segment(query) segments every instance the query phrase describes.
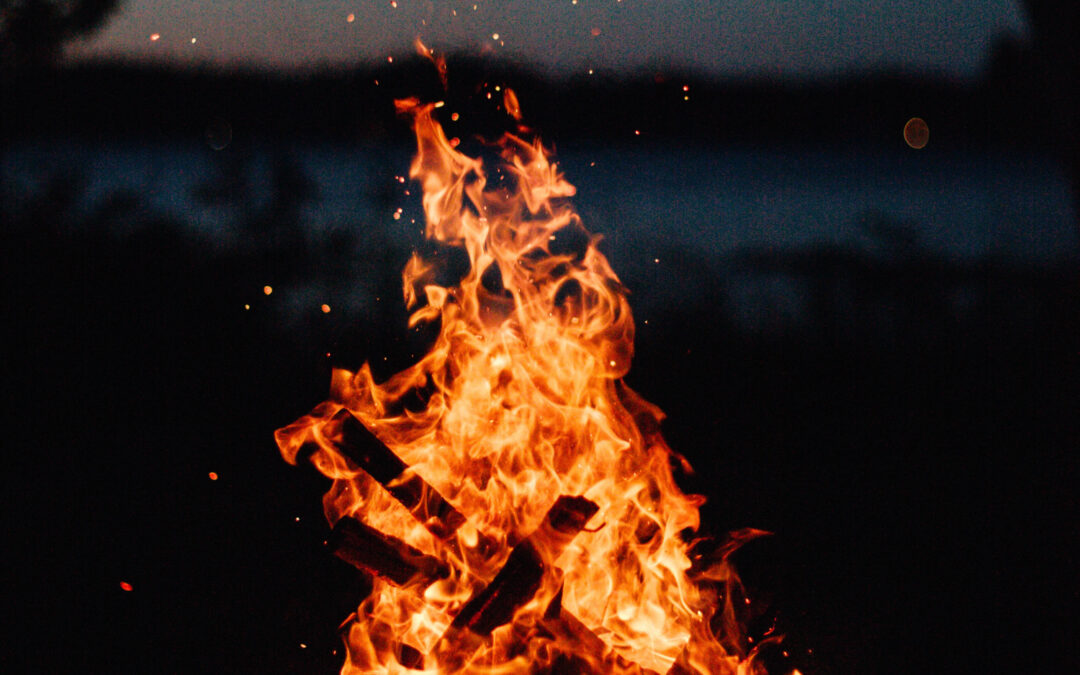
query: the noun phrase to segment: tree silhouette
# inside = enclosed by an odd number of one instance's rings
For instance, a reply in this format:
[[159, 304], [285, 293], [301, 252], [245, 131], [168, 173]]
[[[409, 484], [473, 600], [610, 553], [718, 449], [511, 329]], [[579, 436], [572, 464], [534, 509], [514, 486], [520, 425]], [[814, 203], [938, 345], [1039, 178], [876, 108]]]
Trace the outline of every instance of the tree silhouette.
[[0, 0], [0, 65], [4, 72], [34, 70], [55, 65], [62, 54], [62, 48], [65, 43], [80, 36], [91, 33], [103, 25], [104, 21], [119, 7], [119, 0]]

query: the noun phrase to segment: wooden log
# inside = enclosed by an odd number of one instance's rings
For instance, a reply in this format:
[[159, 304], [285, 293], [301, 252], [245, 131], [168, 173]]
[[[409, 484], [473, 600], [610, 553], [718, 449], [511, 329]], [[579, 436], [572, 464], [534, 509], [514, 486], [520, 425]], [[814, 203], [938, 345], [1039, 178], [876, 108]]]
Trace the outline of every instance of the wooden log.
[[335, 556], [366, 572], [387, 580], [401, 587], [414, 579], [420, 579], [427, 585], [450, 574], [448, 566], [439, 559], [427, 555], [401, 541], [350, 517], [344, 516], [336, 523], [326, 541], [327, 546]]
[[549, 510], [540, 527], [514, 548], [506, 562], [489, 584], [479, 591], [468, 601], [436, 644], [433, 650], [441, 666], [450, 671], [460, 669], [482, 643], [490, 640], [491, 633], [500, 626], [510, 622], [516, 612], [536, 595], [557, 556], [599, 508], [587, 498], [562, 496]]
[[451, 505], [433, 488], [414, 472], [347, 409], [342, 408], [330, 421], [339, 432], [333, 434], [334, 428], [328, 429], [327, 436], [335, 439], [334, 444], [340, 454], [369, 474], [412, 513], [414, 517], [438, 538], [444, 541], [451, 541], [456, 531], [465, 521], [465, 517]]
[[534, 596], [548, 567], [598, 509], [598, 505], [583, 497], [561, 496], [549, 510], [541, 526], [525, 540], [515, 547], [503, 567], [492, 581], [466, 604], [452, 622], [452, 628], [466, 628], [479, 635], [486, 636], [495, 628], [510, 621], [514, 613]]
[[510, 621], [515, 611], [533, 597], [541, 585], [547, 566], [533, 545], [527, 541], [514, 548], [503, 567], [492, 581], [469, 600], [450, 625], [457, 629], [467, 629], [478, 635], [487, 636], [496, 628]]

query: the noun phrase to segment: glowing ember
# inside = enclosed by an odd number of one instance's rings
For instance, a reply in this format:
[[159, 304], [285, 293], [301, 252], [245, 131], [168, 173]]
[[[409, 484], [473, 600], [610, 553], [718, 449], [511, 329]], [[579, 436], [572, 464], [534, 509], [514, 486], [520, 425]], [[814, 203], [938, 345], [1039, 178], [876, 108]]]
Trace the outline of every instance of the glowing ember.
[[[507, 134], [500, 142], [501, 172], [511, 179], [489, 187], [483, 162], [458, 152], [433, 117], [435, 106], [412, 99], [397, 102], [399, 112], [411, 116], [419, 148], [409, 174], [422, 186], [427, 238], [464, 249], [471, 263], [468, 273], [453, 287], [437, 284], [434, 263], [415, 253], [403, 271], [403, 297], [413, 312], [408, 325], [430, 322], [439, 327], [432, 349], [413, 366], [379, 383], [366, 363], [356, 372], [334, 369], [329, 400], [276, 435], [288, 462], [309, 461], [334, 482], [324, 499], [326, 517], [335, 527], [327, 544], [336, 555], [373, 574], [372, 593], [342, 627], [348, 651], [342, 673], [397, 673], [407, 668], [433, 673], [532, 673], [549, 668], [580, 673], [756, 673], [760, 668], [743, 652], [733, 600], [743, 597], [726, 558], [739, 544], [763, 533], [741, 530], [709, 560], [694, 554], [686, 535], [698, 531], [700, 497], [684, 495], [674, 481], [672, 465], [686, 462], [670, 450], [658, 430], [663, 414], [623, 383], [633, 352], [634, 325], [625, 290], [567, 200], [576, 193], [539, 144]], [[518, 118], [517, 100], [508, 89], [507, 111]]]
[[208, 473], [208, 476], [211, 481], [217, 481], [219, 477], [217, 473], [212, 471]]
[[128, 592], [133, 591], [133, 585], [126, 581], [121, 581], [119, 585], [122, 590]]

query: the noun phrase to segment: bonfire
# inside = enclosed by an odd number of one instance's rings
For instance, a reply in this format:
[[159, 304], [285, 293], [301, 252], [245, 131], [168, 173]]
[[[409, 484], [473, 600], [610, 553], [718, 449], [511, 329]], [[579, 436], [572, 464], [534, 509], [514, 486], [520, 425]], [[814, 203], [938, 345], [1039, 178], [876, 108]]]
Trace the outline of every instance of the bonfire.
[[[356, 372], [334, 369], [329, 399], [276, 435], [286, 461], [311, 463], [333, 482], [323, 501], [332, 530], [326, 542], [334, 554], [372, 576], [372, 591], [341, 626], [347, 654], [341, 673], [759, 673], [736, 620], [737, 578], [727, 558], [739, 543], [762, 533], [741, 530], [703, 556], [697, 543], [702, 498], [681, 492], [673, 470], [687, 462], [668, 447], [660, 433], [661, 411], [624, 384], [633, 353], [634, 324], [625, 289], [568, 201], [576, 193], [540, 142], [518, 132], [497, 141], [499, 167], [461, 153], [436, 120], [439, 103], [398, 100], [398, 111], [411, 119], [418, 147], [409, 175], [422, 187], [426, 238], [466, 251], [469, 270], [456, 284], [439, 284], [436, 264], [415, 253], [403, 270], [403, 299], [411, 309], [410, 328], [426, 322], [438, 327], [431, 350], [410, 367], [379, 383], [367, 363]], [[512, 89], [503, 89], [503, 107], [517, 118], [521, 113]], [[505, 179], [488, 183], [493, 170]]]

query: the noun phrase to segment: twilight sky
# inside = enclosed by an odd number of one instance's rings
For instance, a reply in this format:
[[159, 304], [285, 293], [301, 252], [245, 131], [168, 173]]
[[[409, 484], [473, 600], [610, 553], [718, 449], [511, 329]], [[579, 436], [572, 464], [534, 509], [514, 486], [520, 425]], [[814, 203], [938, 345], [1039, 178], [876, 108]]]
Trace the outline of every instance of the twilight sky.
[[887, 64], [964, 76], [975, 74], [983, 63], [994, 35], [1007, 31], [1023, 36], [1027, 32], [1023, 11], [1014, 0], [456, 0], [124, 0], [121, 9], [97, 35], [70, 48], [72, 56], [133, 56], [137, 58], [271, 66], [341, 64], [409, 53], [417, 35], [437, 50], [490, 51], [557, 70], [683, 66], [719, 74], [812, 74]]

